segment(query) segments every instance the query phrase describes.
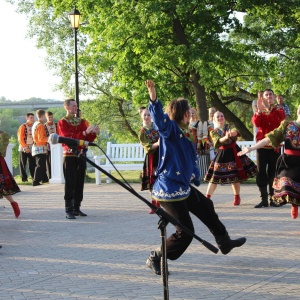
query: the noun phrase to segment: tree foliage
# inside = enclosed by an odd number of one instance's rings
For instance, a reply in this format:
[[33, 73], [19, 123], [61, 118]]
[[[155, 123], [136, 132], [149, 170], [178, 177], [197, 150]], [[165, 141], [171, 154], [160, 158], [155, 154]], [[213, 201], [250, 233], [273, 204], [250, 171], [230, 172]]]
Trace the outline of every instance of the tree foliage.
[[[199, 118], [203, 121], [207, 119], [207, 108], [212, 105], [224, 113], [227, 120], [234, 123], [244, 139], [252, 139], [250, 119], [252, 114], [251, 103], [256, 96], [256, 91], [272, 86], [276, 92], [285, 94], [292, 101], [298, 90], [298, 71], [293, 72], [292, 66], [298, 66], [299, 46], [299, 1], [234, 1], [216, 0], [210, 1], [156, 0], [150, 1], [122, 0], [78, 0], [75, 5], [82, 15], [82, 25], [78, 31], [78, 63], [80, 71], [80, 94], [91, 100], [83, 104], [84, 113], [88, 120], [97, 123], [108, 132], [109, 137], [121, 141], [137, 140], [137, 131], [140, 125], [137, 107], [147, 104], [147, 94], [143, 83], [148, 77], [155, 81], [159, 98], [166, 102], [173, 98], [180, 96], [186, 97], [198, 110]], [[70, 0], [27, 0], [23, 1], [11, 1], [18, 4], [19, 11], [24, 13], [30, 18], [30, 28], [29, 35], [37, 37], [37, 46], [46, 48], [48, 55], [48, 64], [61, 78], [60, 88], [70, 95], [74, 92], [73, 79], [73, 34], [70, 28], [67, 12], [73, 8], [75, 2]], [[239, 13], [243, 13], [245, 17], [242, 22]]]

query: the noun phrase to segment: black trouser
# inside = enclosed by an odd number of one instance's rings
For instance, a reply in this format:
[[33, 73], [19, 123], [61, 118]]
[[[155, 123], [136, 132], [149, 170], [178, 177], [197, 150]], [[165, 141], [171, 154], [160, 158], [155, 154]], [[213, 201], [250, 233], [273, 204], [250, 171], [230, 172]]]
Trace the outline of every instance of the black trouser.
[[26, 153], [22, 151], [20, 151], [19, 154], [19, 168], [22, 181], [27, 181], [28, 179], [26, 168], [27, 163], [28, 161], [29, 171], [32, 178], [32, 179], [34, 178], [35, 166], [35, 159], [32, 155], [31, 153]]
[[65, 202], [65, 206], [66, 212], [71, 212], [80, 208], [83, 197], [84, 182], [85, 178], [86, 166], [86, 161], [79, 157], [68, 156], [70, 157], [64, 157], [63, 168], [64, 175], [65, 179], [65, 197], [64, 195]]
[[33, 183], [38, 183], [42, 181], [45, 182], [49, 181], [48, 180], [46, 169], [46, 154], [42, 153], [44, 154], [38, 154], [34, 156], [36, 165], [35, 168]]
[[280, 153], [274, 151], [274, 149], [268, 149], [262, 148], [257, 150], [256, 158], [257, 168], [258, 168], [258, 172], [256, 176], [256, 182], [261, 192], [261, 196], [263, 200], [267, 200], [267, 195], [264, 194], [267, 193], [267, 186], [269, 186], [269, 193], [271, 196], [274, 194], [274, 190], [272, 186], [273, 184], [274, 179], [276, 170], [276, 165], [278, 157], [279, 159]]
[[[215, 238], [227, 235], [226, 228], [219, 219], [214, 209], [213, 202], [207, 198], [195, 188], [191, 186], [191, 193], [186, 200], [175, 202], [160, 202], [161, 206], [171, 215], [179, 221], [183, 225], [193, 232], [194, 232], [194, 227], [189, 211], [204, 223], [215, 237]], [[176, 232], [167, 238], [167, 259], [176, 260], [183, 254], [190, 244], [193, 238], [182, 230], [179, 226], [176, 226]]]

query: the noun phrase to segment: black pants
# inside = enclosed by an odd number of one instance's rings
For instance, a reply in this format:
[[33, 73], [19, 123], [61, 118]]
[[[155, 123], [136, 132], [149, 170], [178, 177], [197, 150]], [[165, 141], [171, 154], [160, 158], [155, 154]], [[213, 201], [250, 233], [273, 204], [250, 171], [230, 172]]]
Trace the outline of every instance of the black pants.
[[28, 161], [29, 171], [32, 178], [32, 179], [34, 178], [35, 166], [35, 159], [32, 155], [31, 153], [26, 153], [22, 151], [20, 151], [19, 154], [19, 168], [21, 177], [23, 182], [28, 180], [28, 178], [26, 170], [27, 163]]
[[[280, 155], [280, 153], [274, 151], [274, 149], [268, 149], [262, 148], [257, 150], [257, 154], [256, 157], [258, 172], [256, 177], [256, 181], [257, 185], [260, 189], [260, 190], [262, 194], [262, 191], [267, 191], [267, 186], [269, 186], [269, 193], [271, 196], [274, 194], [274, 190], [272, 187], [275, 175], [276, 169], [276, 162]], [[267, 196], [261, 194], [261, 195], [264, 199]]]
[[[227, 232], [225, 227], [219, 219], [214, 209], [213, 202], [207, 198], [195, 188], [191, 186], [191, 194], [186, 200], [175, 202], [160, 202], [161, 206], [171, 215], [179, 221], [183, 225], [193, 232], [194, 232], [194, 226], [189, 212], [195, 215], [200, 221], [204, 223], [215, 237], [225, 236]], [[167, 259], [176, 260], [183, 254], [190, 244], [193, 238], [182, 230], [179, 226], [175, 226], [177, 231], [167, 238]]]
[[64, 175], [65, 179], [65, 197], [64, 195], [65, 202], [65, 206], [66, 212], [71, 212], [80, 208], [83, 197], [84, 182], [85, 178], [86, 166], [86, 161], [79, 157], [68, 156], [70, 157], [64, 157], [63, 168]]
[[39, 154], [34, 156], [35, 160], [35, 170], [34, 174], [33, 183], [38, 183], [42, 181], [45, 182], [49, 181], [48, 180], [46, 169], [46, 154]]

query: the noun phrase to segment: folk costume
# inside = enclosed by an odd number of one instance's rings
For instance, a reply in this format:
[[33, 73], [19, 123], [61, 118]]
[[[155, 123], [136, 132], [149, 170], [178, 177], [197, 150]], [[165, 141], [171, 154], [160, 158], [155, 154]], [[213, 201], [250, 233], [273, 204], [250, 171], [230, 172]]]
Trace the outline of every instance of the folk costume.
[[48, 179], [46, 167], [46, 159], [48, 152], [48, 148], [47, 143], [48, 139], [44, 125], [44, 124], [39, 121], [36, 121], [33, 125], [32, 129], [33, 137], [32, 155], [35, 159], [36, 166], [35, 167], [35, 171], [33, 179], [33, 186], [36, 186], [42, 184], [39, 182], [48, 182], [49, 179]]
[[[141, 177], [141, 191], [145, 190], [149, 190], [151, 195], [152, 191], [153, 185], [156, 179], [155, 173], [158, 163], [158, 156], [159, 151], [158, 148], [152, 149], [152, 145], [159, 140], [159, 136], [158, 131], [153, 128], [153, 122], [150, 127], [143, 126], [139, 132], [138, 135], [140, 142], [144, 149], [145, 154], [145, 158], [142, 172]], [[152, 203], [157, 207], [159, 207], [158, 201], [152, 199]], [[155, 212], [151, 209], [149, 213], [152, 214]]]
[[[211, 136], [210, 133], [214, 128], [214, 125], [213, 120], [208, 120], [208, 127], [207, 125], [208, 133], [208, 139], [210, 143], [213, 144], [213, 141]], [[212, 161], [214, 158], [216, 154], [216, 153], [215, 149], [213, 145], [211, 145], [209, 148], [210, 161]]]
[[[272, 198], [274, 193], [273, 185], [274, 177], [275, 177], [276, 163], [280, 155], [280, 150], [281, 146], [275, 147], [269, 145], [257, 150], [256, 155], [256, 161], [258, 172], [256, 178], [256, 183], [259, 188], [261, 196], [261, 201], [255, 208], [268, 207], [268, 194], [269, 196], [270, 206], [275, 206]], [[267, 134], [279, 126], [281, 122], [285, 119], [285, 114], [283, 109], [277, 109], [276, 107], [272, 107], [270, 111], [261, 112], [257, 112], [253, 115], [252, 120], [252, 124], [257, 127], [256, 142], [262, 140], [265, 136]]]
[[176, 122], [169, 119], [168, 115], [163, 113], [161, 101], [158, 101], [149, 105], [149, 110], [152, 118], [159, 130], [160, 140], [159, 161], [156, 173], [157, 175], [157, 179], [154, 184], [152, 194], [153, 198], [161, 202], [168, 202], [181, 201], [187, 198], [191, 192], [190, 180], [192, 176], [198, 179], [200, 174], [196, 163], [197, 159], [197, 155], [193, 143], [193, 136], [189, 133], [188, 124], [182, 124], [178, 125]]
[[[20, 192], [19, 186], [17, 184], [8, 167], [4, 158], [6, 154], [6, 150], [9, 143], [9, 138], [6, 132], [0, 131], [0, 198], [1, 198], [16, 194], [16, 193]], [[14, 202], [10, 202], [15, 214], [16, 218], [20, 215], [20, 211], [17, 201], [12, 201]]]
[[300, 205], [300, 178], [299, 174], [300, 164], [300, 124], [295, 121], [288, 121], [284, 120], [278, 128], [266, 135], [266, 137], [270, 139], [270, 143], [274, 148], [280, 147], [281, 142], [284, 142], [284, 153], [277, 159], [276, 170], [273, 185], [274, 192], [273, 199], [281, 205], [290, 202], [297, 212]]
[[283, 103], [281, 104], [282, 105], [276, 104], [276, 108], [278, 109], [282, 108], [284, 110], [285, 114], [285, 116], [289, 116], [290, 117], [291, 115], [290, 110], [287, 104]]
[[[26, 167], [28, 161], [29, 170], [31, 177], [34, 178], [35, 166], [35, 159], [32, 155], [31, 151], [33, 143], [32, 130], [32, 125], [34, 125], [27, 122], [20, 126], [17, 133], [19, 145], [18, 152], [19, 150], [19, 166], [22, 182], [24, 182], [28, 181], [28, 175], [27, 177]], [[29, 148], [30, 152], [26, 152]]]
[[212, 139], [214, 146], [217, 150], [216, 156], [211, 162], [207, 173], [204, 179], [207, 182], [218, 184], [230, 184], [244, 181], [251, 177], [255, 176], [257, 172], [257, 168], [253, 161], [249, 157], [245, 155], [238, 157], [237, 152], [241, 151], [240, 147], [236, 144], [237, 136], [231, 138], [223, 143], [220, 142], [220, 138], [224, 137], [229, 130], [236, 131], [235, 128], [230, 129], [229, 125], [225, 124], [223, 128], [217, 127], [213, 130], [209, 132]]
[[[194, 122], [190, 122], [188, 126], [190, 134], [193, 136], [194, 145], [196, 150], [197, 150], [197, 146], [198, 142], [201, 143], [201, 140], [198, 141], [197, 134], [197, 129], [199, 122], [199, 120], [198, 120]], [[201, 147], [202, 146], [199, 146], [199, 150]]]
[[[65, 209], [66, 213], [76, 213], [75, 215], [87, 216], [80, 211], [81, 203], [83, 199], [83, 193], [85, 176], [86, 168], [86, 161], [83, 159], [75, 155], [72, 150], [68, 145], [63, 144], [63, 157], [64, 155], [63, 169], [65, 180], [65, 193], [64, 197], [65, 201]], [[61, 136], [75, 139], [84, 140], [91, 142], [95, 140], [97, 134], [93, 133], [86, 134], [87, 124], [85, 120], [77, 117], [72, 117], [67, 115], [59, 121], [57, 126], [58, 134]], [[84, 146], [77, 146], [76, 149], [81, 152], [82, 155], [85, 155], [86, 151]]]
[[210, 163], [209, 148], [210, 148], [208, 143], [209, 139], [208, 132], [208, 123], [207, 121], [203, 122], [199, 121], [197, 125], [197, 150], [198, 156], [197, 161], [198, 167], [200, 171], [200, 179], [202, 182], [207, 172]]
[[[213, 202], [208, 199], [197, 189], [191, 185], [191, 178], [199, 178], [199, 171], [196, 163], [197, 155], [188, 128], [188, 124], [178, 124], [166, 114], [164, 114], [161, 102], [157, 100], [150, 102], [149, 109], [152, 118], [155, 124], [159, 129], [160, 139], [159, 161], [157, 171], [157, 179], [154, 184], [152, 193], [152, 197], [159, 201], [164, 210], [165, 210], [190, 230], [194, 231], [193, 223], [190, 214], [190, 212], [202, 221], [209, 229], [214, 236], [223, 254], [229, 253], [234, 247], [238, 247], [245, 243], [246, 239], [242, 238], [234, 241], [230, 239], [225, 227], [219, 219], [214, 209]], [[175, 260], [179, 258], [189, 246], [193, 238], [186, 233], [178, 226], [176, 226], [176, 232], [168, 237], [166, 243], [167, 252], [166, 254], [168, 259]], [[151, 252], [146, 264], [150, 268], [158, 275], [161, 273], [160, 269], [161, 247]], [[194, 180], [195, 184], [199, 185], [201, 182]]]
[[[57, 131], [56, 126], [57, 128], [57, 124], [53, 122], [49, 122], [49, 121], [44, 124], [46, 132], [47, 137], [49, 137], [52, 133], [56, 133]], [[48, 154], [46, 158], [46, 162], [47, 168], [48, 177], [50, 180], [51, 176], [51, 148], [49, 143], [47, 143], [48, 150]]]

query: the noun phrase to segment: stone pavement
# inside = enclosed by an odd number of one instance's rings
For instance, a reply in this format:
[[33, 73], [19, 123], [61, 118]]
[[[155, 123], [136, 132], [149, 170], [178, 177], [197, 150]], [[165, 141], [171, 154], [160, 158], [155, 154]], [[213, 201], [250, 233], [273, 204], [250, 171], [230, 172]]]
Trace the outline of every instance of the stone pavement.
[[[89, 217], [79, 217], [75, 220], [65, 220], [62, 184], [36, 186], [21, 186], [22, 192], [14, 196], [21, 208], [21, 216], [15, 220], [10, 204], [3, 198], [0, 204], [0, 243], [3, 247], [0, 251], [0, 299], [151, 299], [164, 299], [161, 279], [146, 268], [145, 262], [151, 249], [160, 243], [160, 232], [157, 228], [158, 216], [148, 214], [148, 208], [144, 203], [116, 184], [86, 184], [82, 209]], [[170, 299], [216, 299], [244, 299], [300, 299], [300, 262], [299, 258], [300, 238], [299, 220], [290, 219], [290, 205], [279, 208], [270, 208], [254, 209], [259, 200], [256, 186], [244, 184], [242, 188], [242, 201], [239, 207], [232, 206], [232, 192], [230, 186], [219, 186], [212, 197], [219, 217], [226, 226], [232, 238], [247, 236], [247, 242], [243, 247], [235, 249], [227, 256], [212, 253], [195, 239], [182, 257], [176, 261], [169, 261], [169, 287]], [[194, 219], [196, 234], [215, 245], [214, 239], [202, 223]], [[173, 233], [173, 225], [168, 225], [167, 234]], [[205, 193], [207, 185], [202, 183], [200, 190]], [[148, 200], [149, 192], [140, 192]], [[133, 184], [134, 190], [139, 190], [139, 184]]]

